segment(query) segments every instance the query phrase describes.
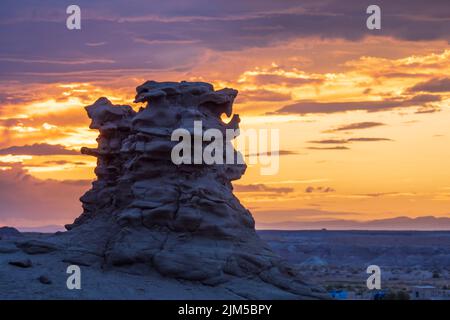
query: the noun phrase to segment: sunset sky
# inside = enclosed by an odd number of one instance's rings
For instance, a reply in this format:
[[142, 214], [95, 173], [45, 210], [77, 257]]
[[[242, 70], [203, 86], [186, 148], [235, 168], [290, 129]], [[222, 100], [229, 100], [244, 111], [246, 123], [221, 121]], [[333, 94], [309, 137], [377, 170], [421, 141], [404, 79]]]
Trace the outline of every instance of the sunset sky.
[[[405, 216], [414, 217], [423, 216], [450, 217], [450, 8], [448, 0], [403, 0], [387, 1], [343, 0], [155, 1], [134, 0], [120, 1], [1, 0], [0, 9], [0, 225], [35, 226], [69, 223], [83, 211], [78, 199], [89, 187], [94, 177], [95, 158], [78, 154], [82, 146], [95, 147], [97, 132], [88, 128], [89, 122], [84, 107], [104, 95], [115, 103], [128, 104], [137, 110], [141, 105], [132, 103], [136, 86], [148, 80], [165, 81], [204, 81], [213, 83], [216, 89], [231, 87], [240, 91], [233, 110], [242, 118], [241, 128], [280, 129], [280, 169], [278, 175], [262, 176], [258, 165], [250, 166], [241, 180], [235, 182], [235, 193], [252, 212], [257, 222], [310, 221], [337, 219], [368, 220]], [[382, 9], [382, 30], [366, 29], [366, 8], [376, 2]], [[81, 7], [81, 30], [67, 30], [66, 25], [66, 7], [74, 3]]]

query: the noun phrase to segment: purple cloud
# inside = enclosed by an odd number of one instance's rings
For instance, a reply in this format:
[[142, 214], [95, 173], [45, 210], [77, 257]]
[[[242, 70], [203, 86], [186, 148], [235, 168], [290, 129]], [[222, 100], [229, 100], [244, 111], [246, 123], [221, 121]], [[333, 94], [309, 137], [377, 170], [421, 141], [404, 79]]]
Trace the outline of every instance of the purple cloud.
[[254, 184], [242, 185], [236, 184], [233, 189], [237, 192], [261, 192], [276, 193], [283, 194], [290, 193], [294, 191], [294, 189], [290, 187], [271, 187], [264, 184]]
[[68, 149], [61, 145], [52, 145], [44, 143], [37, 143], [32, 145], [17, 146], [13, 146], [6, 148], [0, 149], [0, 155], [5, 155], [9, 154], [14, 155], [80, 155], [79, 151]]
[[308, 100], [306, 101], [300, 101], [296, 103], [282, 107], [275, 112], [275, 114], [313, 114], [334, 113], [359, 110], [363, 110], [369, 112], [373, 112], [389, 110], [402, 107], [409, 107], [422, 105], [431, 102], [436, 102], [441, 100], [441, 97], [437, 95], [432, 95], [424, 94], [415, 96], [409, 99], [401, 99], [393, 100], [395, 99], [380, 101], [368, 101], [346, 102], [316, 102]]
[[450, 78], [434, 78], [434, 79], [427, 80], [429, 81], [419, 83], [412, 87], [407, 90], [410, 92], [429, 92], [433, 93], [450, 92]]
[[[367, 16], [365, 9], [372, 3], [368, 0], [288, 1], [263, 0], [250, 2], [217, 0], [212, 6], [210, 1], [202, 0], [168, 1], [155, 3], [142, 0], [119, 1], [96, 1], [80, 0], [76, 3], [82, 8], [82, 30], [78, 32], [68, 31], [65, 26], [65, 4], [55, 0], [32, 1], [28, 0], [17, 1], [5, 0], [1, 3], [0, 18], [1, 24], [0, 33], [0, 79], [27, 81], [48, 81], [47, 77], [61, 81], [83, 77], [84, 72], [91, 71], [90, 81], [96, 80], [97, 73], [107, 78], [106, 71], [113, 73], [112, 77], [128, 72], [147, 74], [158, 70], [179, 69], [189, 70], [202, 58], [206, 50], [223, 51], [236, 51], [252, 47], [268, 47], [294, 39], [315, 37], [329, 39], [341, 38], [355, 42], [369, 35], [365, 23]], [[385, 36], [415, 41], [450, 40], [450, 19], [450, 7], [446, 0], [434, 0], [432, 5], [419, 0], [399, 1], [378, 0], [377, 4], [383, 9], [383, 29], [370, 35]]]
[[53, 180], [42, 180], [35, 178], [19, 167], [8, 169], [0, 172], [0, 214], [0, 221], [5, 223], [9, 220], [18, 220], [35, 221], [41, 223], [44, 221], [52, 221], [62, 223], [72, 221], [81, 211], [81, 205], [78, 199], [88, 187], [90, 182], [84, 180], [65, 182]]
[[357, 130], [371, 128], [385, 125], [384, 123], [376, 122], [360, 122], [356, 123], [353, 123], [345, 125], [340, 126], [336, 128], [328, 130], [325, 132], [329, 132], [348, 131]]

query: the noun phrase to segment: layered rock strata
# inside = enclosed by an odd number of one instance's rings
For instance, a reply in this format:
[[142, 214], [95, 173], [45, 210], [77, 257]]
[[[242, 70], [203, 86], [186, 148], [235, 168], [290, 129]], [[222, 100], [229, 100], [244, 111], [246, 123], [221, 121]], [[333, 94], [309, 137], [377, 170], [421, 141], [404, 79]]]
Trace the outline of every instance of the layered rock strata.
[[[89, 117], [92, 121], [90, 127], [99, 131], [98, 148], [83, 148], [81, 153], [97, 157], [96, 177], [91, 189], [82, 196], [83, 213], [71, 224], [65, 227], [70, 231], [59, 234], [48, 240], [48, 251], [65, 250], [64, 261], [85, 266], [96, 266], [105, 270], [119, 269], [144, 275], [153, 271], [164, 277], [199, 283], [209, 286], [225, 286], [229, 283], [235, 283], [230, 289], [244, 297], [259, 298], [273, 298], [271, 288], [284, 292], [290, 297], [303, 298], [322, 298], [320, 291], [304, 283], [295, 270], [286, 265], [260, 240], [255, 231], [255, 224], [251, 214], [233, 194], [232, 181], [240, 178], [246, 170], [245, 164], [174, 164], [171, 158], [171, 151], [178, 142], [171, 140], [172, 131], [182, 127], [194, 135], [194, 121], [202, 121], [203, 130], [216, 129], [225, 134], [226, 129], [239, 129], [239, 116], [235, 114], [227, 124], [220, 119], [223, 114], [232, 116], [232, 105], [238, 91], [231, 89], [214, 90], [211, 84], [200, 82], [160, 82], [148, 81], [138, 87], [135, 102], [147, 104], [136, 112], [129, 106], [112, 104], [107, 98], [101, 98], [86, 108]], [[42, 249], [43, 244], [20, 244], [28, 250]]]

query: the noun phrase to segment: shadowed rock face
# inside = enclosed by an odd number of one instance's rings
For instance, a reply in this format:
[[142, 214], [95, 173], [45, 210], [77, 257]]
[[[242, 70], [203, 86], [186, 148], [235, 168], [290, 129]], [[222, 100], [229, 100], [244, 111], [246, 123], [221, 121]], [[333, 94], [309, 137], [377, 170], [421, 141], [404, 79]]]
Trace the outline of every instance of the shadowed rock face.
[[22, 236], [20, 232], [16, 229], [11, 227], [6, 227], [6, 226], [4, 227], [0, 227], [0, 240], [2, 239], [6, 239], [20, 237]]
[[[92, 187], [81, 199], [84, 211], [72, 224], [65, 227], [70, 231], [56, 236], [59, 250], [65, 249], [64, 261], [87, 266], [99, 266], [104, 269], [124, 268], [143, 274], [156, 271], [162, 276], [199, 282], [212, 286], [224, 285], [243, 278], [253, 283], [229, 288], [245, 297], [262, 298], [271, 298], [271, 286], [286, 292], [292, 297], [303, 298], [321, 297], [319, 292], [301, 281], [294, 270], [284, 265], [260, 239], [255, 232], [254, 221], [249, 211], [243, 207], [233, 194], [231, 181], [240, 178], [247, 167], [241, 164], [185, 165], [175, 165], [171, 159], [171, 150], [179, 142], [170, 140], [174, 129], [183, 128], [193, 133], [194, 121], [202, 120], [203, 130], [215, 128], [223, 132], [227, 129], [238, 129], [239, 116], [235, 114], [229, 123], [224, 123], [220, 117], [223, 113], [231, 117], [233, 102], [237, 94], [237, 90], [227, 89], [215, 91], [211, 84], [199, 82], [160, 82], [148, 81], [137, 88], [136, 102], [146, 102], [147, 106], [136, 112], [129, 106], [113, 105], [107, 98], [100, 98], [92, 105], [85, 108], [92, 121], [90, 128], [99, 130], [98, 147], [94, 149], [83, 148], [82, 153], [98, 158], [96, 172], [97, 178]], [[33, 244], [23, 243], [22, 247], [29, 248]]]
[[241, 236], [237, 233], [241, 230], [254, 229], [254, 221], [248, 210], [244, 209], [233, 195], [231, 181], [239, 179], [246, 169], [246, 165], [174, 165], [171, 159], [171, 151], [178, 141], [171, 141], [171, 133], [178, 128], [184, 128], [193, 134], [195, 121], [202, 121], [203, 129], [218, 129], [225, 135], [225, 129], [238, 129], [239, 117], [236, 115], [229, 124], [223, 123], [219, 116], [225, 112], [230, 117], [233, 100], [237, 94], [237, 90], [227, 89], [216, 91], [208, 83], [158, 83], [150, 81], [137, 88], [136, 102], [147, 102], [147, 107], [136, 113], [128, 106], [115, 106], [105, 98], [101, 98], [86, 109], [92, 121], [90, 128], [100, 130], [97, 149], [82, 148], [82, 153], [97, 157], [98, 163], [95, 172], [98, 178], [93, 184], [93, 188], [82, 197], [84, 212], [68, 229], [72, 229], [99, 215], [113, 215], [115, 222], [122, 227], [164, 228], [171, 232], [190, 233], [215, 239], [231, 239]]

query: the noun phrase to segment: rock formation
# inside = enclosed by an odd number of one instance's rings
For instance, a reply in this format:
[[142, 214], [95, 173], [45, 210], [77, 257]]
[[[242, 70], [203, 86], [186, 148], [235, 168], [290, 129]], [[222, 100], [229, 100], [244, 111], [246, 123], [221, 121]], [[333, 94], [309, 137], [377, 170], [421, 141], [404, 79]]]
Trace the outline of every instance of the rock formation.
[[12, 238], [21, 237], [22, 235], [17, 229], [10, 227], [6, 227], [6, 226], [4, 227], [0, 227], [0, 240], [3, 239], [8, 239]]
[[113, 105], [106, 97], [85, 108], [91, 121], [90, 128], [99, 130], [98, 148], [83, 148], [81, 153], [97, 157], [97, 165], [95, 172], [97, 180], [93, 182], [91, 190], [81, 197], [83, 212], [72, 224], [65, 226], [69, 231], [57, 234], [44, 241], [38, 240], [21, 242], [18, 247], [30, 253], [61, 251], [65, 262], [107, 270], [120, 270], [144, 276], [149, 273], [155, 272], [164, 278], [175, 279], [208, 286], [226, 288], [241, 298], [322, 298], [322, 292], [304, 283], [294, 269], [287, 266], [257, 236], [252, 216], [233, 194], [231, 181], [238, 179], [245, 173], [246, 166], [242, 164], [187, 164], [175, 165], [171, 159], [171, 150], [179, 142], [170, 140], [174, 129], [183, 128], [193, 133], [194, 121], [202, 121], [204, 130], [214, 128], [223, 132], [227, 129], [238, 129], [239, 115], [234, 115], [229, 123], [225, 123], [220, 119], [223, 112], [230, 118], [237, 91], [232, 89], [215, 90], [211, 84], [200, 82], [160, 82], [149, 81], [138, 87], [135, 102], [147, 103], [137, 112], [125, 105]]

